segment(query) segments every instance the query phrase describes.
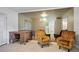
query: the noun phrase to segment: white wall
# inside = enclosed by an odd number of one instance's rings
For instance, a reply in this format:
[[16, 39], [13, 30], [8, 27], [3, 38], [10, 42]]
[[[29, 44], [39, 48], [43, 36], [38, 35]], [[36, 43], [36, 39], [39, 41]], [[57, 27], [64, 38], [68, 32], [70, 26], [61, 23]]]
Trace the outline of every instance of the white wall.
[[7, 17], [7, 43], [9, 43], [9, 32], [12, 31], [17, 31], [18, 29], [18, 13], [7, 8], [0, 8], [0, 13], [2, 13], [6, 15]]
[[79, 8], [77, 7], [75, 7], [74, 10], [74, 30], [76, 33], [76, 47], [78, 47], [79, 49]]

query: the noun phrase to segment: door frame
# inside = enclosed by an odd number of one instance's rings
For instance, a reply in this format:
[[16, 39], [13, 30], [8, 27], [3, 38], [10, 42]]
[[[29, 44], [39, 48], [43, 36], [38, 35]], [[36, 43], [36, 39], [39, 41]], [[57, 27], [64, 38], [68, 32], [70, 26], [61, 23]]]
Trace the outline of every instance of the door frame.
[[7, 44], [7, 15], [4, 13], [0, 13], [0, 15], [4, 16], [5, 18], [5, 29], [6, 35], [5, 33], [6, 37], [5, 35], [6, 39], [6, 42], [0, 45], [1, 46], [5, 44]]

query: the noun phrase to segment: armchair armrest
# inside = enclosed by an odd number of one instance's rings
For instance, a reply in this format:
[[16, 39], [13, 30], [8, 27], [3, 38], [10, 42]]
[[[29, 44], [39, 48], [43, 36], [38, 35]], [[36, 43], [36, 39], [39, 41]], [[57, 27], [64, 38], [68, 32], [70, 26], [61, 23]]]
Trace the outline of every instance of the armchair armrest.
[[58, 34], [54, 34], [54, 37], [57, 38], [61, 36], [61, 35]]
[[58, 36], [57, 41], [62, 40], [63, 40], [63, 37], [59, 37]]

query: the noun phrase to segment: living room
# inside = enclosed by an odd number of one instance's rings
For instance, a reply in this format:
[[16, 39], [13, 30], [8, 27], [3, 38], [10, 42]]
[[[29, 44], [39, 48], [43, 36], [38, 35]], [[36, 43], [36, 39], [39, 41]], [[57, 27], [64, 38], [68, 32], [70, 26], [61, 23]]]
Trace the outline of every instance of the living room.
[[[2, 45], [5, 43], [0, 44], [3, 46], [0, 47], [0, 51], [14, 51], [19, 52], [17, 51], [23, 51], [28, 52], [28, 51], [32, 52], [31, 51], [35, 52], [35, 51], [39, 52], [43, 51], [44, 52], [67, 52], [67, 50], [61, 48], [62, 49], [59, 49], [59, 45], [57, 45], [57, 40], [58, 42], [57, 37], [58, 39], [57, 35], [59, 35], [61, 31], [62, 30], [71, 31], [76, 33], [75, 36], [77, 38], [72, 38], [76, 40], [74, 42], [76, 43], [72, 44], [77, 48], [73, 48], [72, 50], [68, 50], [69, 51], [73, 51], [71, 52], [77, 51], [77, 52], [79, 51], [78, 48], [78, 42], [79, 44], [78, 40], [79, 42], [78, 37], [79, 37], [78, 34], [78, 18], [77, 16], [79, 11], [78, 10], [79, 8], [70, 7], [66, 8], [68, 7], [64, 8], [42, 8], [44, 7], [40, 8], [35, 8], [38, 10], [31, 10], [31, 9], [36, 9], [34, 8], [30, 8], [32, 7], [28, 8], [26, 6], [26, 9], [30, 9], [30, 10], [30, 11], [25, 12], [25, 11], [26, 10], [22, 10], [25, 8], [21, 8], [15, 7], [17, 8], [1, 8], [0, 11], [3, 15], [5, 13], [5, 14], [7, 18], [7, 23], [6, 27], [7, 31], [5, 29], [6, 33], [5, 32], [6, 36], [4, 37], [8, 39], [4, 42], [8, 44]], [[43, 43], [38, 44], [39, 39], [37, 39], [37, 35], [35, 34], [40, 33], [39, 30], [44, 30], [41, 34], [42, 36], [42, 33], [46, 36], [45, 39], [48, 40], [47, 38], [50, 37], [50, 42], [49, 46], [44, 46], [42, 49], [40, 45]], [[20, 38], [17, 39], [20, 39], [21, 38], [20, 42], [16, 42], [16, 40], [14, 40], [14, 42], [11, 40], [16, 39], [14, 36], [15, 33], [19, 35], [16, 35], [20, 37]], [[32, 34], [28, 36], [26, 36], [28, 34], [23, 35], [25, 34], [22, 35], [22, 33], [26, 33], [27, 31], [29, 35], [30, 32]], [[27, 37], [32, 39], [30, 40], [28, 40], [28, 42], [25, 42], [27, 41], [26, 39]], [[8, 10], [8, 12], [4, 12], [6, 10]], [[25, 40], [25, 41], [21, 41], [24, 39], [25, 37]], [[40, 34], [38, 36], [42, 37], [40, 35]], [[19, 12], [16, 12], [18, 11], [19, 9]], [[21, 50], [20, 48], [22, 47], [22, 48]], [[20, 49], [20, 50], [17, 49], [19, 48]], [[20, 12], [23, 11], [24, 11], [24, 12]], [[14, 11], [15, 9], [16, 11]], [[23, 44], [20, 44], [21, 43]]]

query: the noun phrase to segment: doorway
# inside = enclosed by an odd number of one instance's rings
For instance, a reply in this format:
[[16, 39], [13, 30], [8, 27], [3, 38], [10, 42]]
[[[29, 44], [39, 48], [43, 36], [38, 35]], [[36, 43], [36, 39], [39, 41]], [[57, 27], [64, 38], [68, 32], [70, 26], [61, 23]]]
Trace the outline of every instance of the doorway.
[[5, 27], [7, 27], [6, 22], [7, 18], [6, 20], [6, 15], [4, 14], [0, 14], [0, 45], [6, 44], [7, 42], [7, 34], [6, 36], [7, 32], [7, 28]]

